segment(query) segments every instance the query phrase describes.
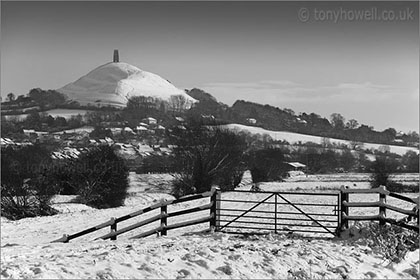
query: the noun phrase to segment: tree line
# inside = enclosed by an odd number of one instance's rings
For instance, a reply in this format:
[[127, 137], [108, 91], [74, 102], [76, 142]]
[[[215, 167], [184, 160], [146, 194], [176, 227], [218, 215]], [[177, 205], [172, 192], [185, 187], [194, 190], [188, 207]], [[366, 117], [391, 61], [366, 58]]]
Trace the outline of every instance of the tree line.
[[[344, 171], [356, 171], [363, 166], [363, 171], [378, 173], [382, 170], [386, 173], [384, 178], [380, 173], [373, 181], [382, 182], [387, 174], [399, 171], [404, 172], [419, 172], [419, 156], [414, 152], [409, 152], [402, 157], [386, 152], [376, 154], [376, 162], [368, 161], [363, 154], [357, 155], [348, 150], [338, 152], [327, 148], [319, 149], [302, 147], [293, 151], [270, 142], [266, 137], [237, 133], [223, 129], [219, 126], [211, 126], [204, 124], [198, 118], [186, 121], [184, 128], [176, 126], [167, 131], [169, 140], [174, 147], [173, 155], [162, 158], [155, 157], [149, 164], [149, 170], [154, 170], [153, 162], [161, 163], [168, 159], [170, 166], [165, 170], [174, 174], [172, 193], [175, 197], [208, 191], [213, 185], [217, 185], [224, 191], [234, 190], [240, 183], [245, 170], [250, 170], [253, 182], [280, 181], [286, 176], [288, 169], [284, 162], [289, 161], [299, 161], [307, 165], [307, 172], [322, 173]], [[106, 145], [90, 148], [75, 159], [52, 160], [51, 153], [54, 148], [40, 145], [22, 147], [1, 147], [1, 215], [14, 219], [44, 215], [51, 215], [58, 212], [51, 206], [51, 199], [55, 194], [77, 195], [76, 201], [97, 208], [117, 207], [123, 205], [127, 195], [128, 183], [128, 173], [127, 162], [116, 154], [115, 147]], [[402, 188], [385, 180], [388, 187]]]
[[[7, 102], [2, 103], [2, 110], [8, 109], [8, 114], [15, 108], [34, 107], [27, 112], [34, 114], [29, 116], [32, 120], [24, 125], [35, 126], [38, 120], [35, 114], [49, 109], [62, 108], [91, 110], [103, 115], [112, 115], [116, 119], [127, 122], [128, 126], [136, 126], [141, 119], [150, 116], [156, 117], [171, 124], [170, 116], [187, 114], [196, 116], [211, 115], [220, 123], [231, 123], [248, 124], [247, 119], [253, 118], [258, 122], [254, 125], [267, 129], [286, 131], [339, 139], [362, 142], [379, 143], [390, 145], [419, 145], [419, 134], [415, 131], [398, 135], [395, 128], [388, 128], [382, 131], [376, 131], [372, 126], [361, 124], [355, 119], [346, 120], [340, 113], [332, 113], [329, 119], [314, 113], [302, 113], [298, 115], [291, 109], [286, 108], [282, 109], [273, 106], [238, 100], [230, 107], [218, 101], [208, 93], [195, 88], [186, 92], [192, 97], [200, 101], [187, 111], [188, 106], [187, 101], [183, 96], [172, 96], [168, 102], [145, 96], [137, 96], [130, 98], [126, 107], [121, 110], [117, 108], [89, 105], [84, 107], [74, 101], [70, 102], [63, 94], [53, 90], [43, 90], [35, 87], [26, 96], [21, 94], [17, 97], [12, 93], [8, 93]], [[50, 124], [56, 126], [65, 125], [61, 118], [56, 124], [50, 120]], [[394, 142], [398, 137], [403, 142]]]

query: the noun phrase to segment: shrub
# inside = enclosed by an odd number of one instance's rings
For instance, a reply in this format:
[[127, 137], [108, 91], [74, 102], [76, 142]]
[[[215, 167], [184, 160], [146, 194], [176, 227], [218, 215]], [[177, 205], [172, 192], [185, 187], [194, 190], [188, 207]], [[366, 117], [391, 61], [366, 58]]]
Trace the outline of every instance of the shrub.
[[72, 187], [77, 190], [78, 197], [77, 201], [96, 208], [106, 208], [122, 206], [127, 195], [128, 183], [128, 169], [123, 160], [116, 155], [111, 147], [107, 146], [100, 146], [83, 154], [69, 166], [72, 175], [68, 183]]
[[418, 173], [419, 171], [419, 156], [416, 152], [412, 151], [407, 151], [402, 157], [402, 162], [405, 168], [405, 172], [409, 172]]
[[391, 261], [397, 263], [404, 259], [407, 252], [415, 250], [419, 248], [419, 233], [394, 225], [384, 224], [386, 225], [381, 226], [377, 223], [369, 223], [367, 226], [368, 235], [366, 240], [368, 244], [367, 245], [373, 249], [378, 251], [382, 256]]
[[268, 175], [266, 171], [262, 168], [256, 167], [252, 167], [250, 170], [252, 178], [253, 183], [256, 183], [268, 181]]
[[37, 145], [15, 149], [11, 147], [2, 148], [1, 153], [1, 215], [13, 220], [29, 217], [57, 214], [57, 211], [50, 206], [50, 200], [56, 192], [54, 185], [51, 181], [49, 174], [52, 167], [52, 161], [47, 150]]
[[136, 170], [138, 174], [139, 173], [150, 173], [148, 172], [157, 173], [165, 173], [176, 172], [177, 169], [180, 169], [175, 165], [174, 161], [174, 157], [171, 155], [151, 155], [143, 159], [142, 166]]
[[403, 184], [393, 181], [389, 180], [386, 186], [388, 191], [399, 193], [418, 193], [419, 191], [419, 185], [407, 185]]
[[227, 191], [232, 190], [239, 186], [240, 182], [241, 183], [244, 172], [245, 169], [243, 164], [240, 164], [240, 165], [234, 168], [226, 170], [226, 171], [221, 173], [220, 177], [216, 178], [215, 183], [216, 184], [220, 186], [221, 190]]
[[172, 183], [173, 185], [172, 191], [172, 195], [173, 195], [178, 198], [186, 195], [191, 194], [197, 193], [197, 190], [195, 186], [194, 187], [194, 182], [192, 177], [191, 174], [185, 173], [181, 173], [174, 179]]
[[176, 164], [181, 169], [176, 177], [172, 194], [176, 197], [194, 193], [201, 193], [209, 190], [213, 184], [219, 184], [222, 190], [229, 190], [235, 187], [239, 184], [241, 175], [244, 170], [243, 157], [245, 147], [245, 143], [244, 139], [233, 132], [215, 127], [208, 127], [201, 124], [192, 122], [188, 125], [186, 130], [179, 129], [175, 129], [170, 136], [173, 144], [177, 146], [175, 150], [175, 160]]
[[389, 179], [390, 174], [397, 170], [397, 164], [394, 159], [386, 157], [377, 157], [375, 161], [371, 164], [370, 169], [372, 173], [370, 182], [372, 189], [381, 186], [386, 186], [389, 191], [396, 192], [419, 192], [419, 185], [406, 185], [393, 181]]
[[284, 159], [284, 153], [279, 149], [269, 149], [271, 148], [254, 151], [249, 157], [248, 164], [250, 168], [253, 183], [257, 183], [267, 181], [275, 181], [282, 180], [283, 175], [287, 172], [283, 163]]
[[385, 157], [377, 157], [374, 163], [371, 165], [370, 170], [372, 172], [371, 179], [370, 183], [372, 188], [376, 188], [382, 185], [384, 186], [388, 186], [389, 181], [389, 177], [392, 172], [395, 172], [396, 168], [394, 162]]

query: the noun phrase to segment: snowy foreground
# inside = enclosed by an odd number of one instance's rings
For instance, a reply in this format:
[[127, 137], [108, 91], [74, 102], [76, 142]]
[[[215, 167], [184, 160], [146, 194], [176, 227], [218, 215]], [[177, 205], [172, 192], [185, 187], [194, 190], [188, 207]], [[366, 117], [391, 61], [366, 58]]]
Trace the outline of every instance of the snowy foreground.
[[1, 278], [78, 279], [94, 278], [98, 279], [159, 278], [171, 279], [180, 278], [217, 278], [221, 279], [233, 278], [318, 279], [368, 279], [372, 278], [409, 279], [418, 274], [419, 250], [408, 253], [405, 260], [399, 264], [391, 265], [385, 262], [368, 247], [356, 241], [306, 239], [282, 235], [254, 236], [246, 236], [217, 233], [199, 233], [190, 235], [133, 240], [81, 242], [75, 241], [66, 244], [45, 242], [40, 244], [26, 245], [15, 243], [2, 242], [1, 255]]
[[[170, 198], [167, 193], [132, 193], [125, 206], [112, 209], [97, 210], [80, 204], [68, 203], [71, 197], [57, 196], [54, 200], [54, 206], [62, 212], [56, 216], [29, 218], [13, 222], [1, 217], [1, 278], [58, 279], [124, 279], [131, 278], [142, 279], [211, 278], [226, 279], [232, 278], [273, 279], [414, 279], [419, 273], [419, 250], [407, 254], [405, 260], [398, 264], [391, 264], [370, 248], [365, 245], [363, 238], [323, 239], [306, 238], [293, 235], [280, 234], [260, 235], [240, 235], [199, 232], [209, 225], [188, 227], [179, 231], [169, 231], [167, 237], [152, 236], [144, 239], [129, 240], [124, 234], [115, 241], [92, 241], [98, 234], [89, 235], [66, 243], [49, 243], [64, 233], [70, 234], [105, 221], [112, 217], [118, 217], [149, 205], [163, 198]], [[131, 190], [140, 191], [139, 181], [136, 188]]]
[[334, 240], [315, 240], [295, 239], [281, 235], [260, 237], [256, 236], [238, 236], [216, 233], [214, 234], [196, 234], [188, 236], [162, 237], [148, 240], [79, 242], [64, 244], [54, 244], [22, 245], [7, 243], [2, 245], [2, 277], [20, 278], [81, 279], [93, 278], [100, 279], [157, 278], [173, 279], [178, 278], [231, 278], [322, 279], [368, 279], [372, 278], [409, 279], [418, 274], [418, 251], [410, 252], [402, 263], [395, 265], [388, 265], [369, 248], [356, 243]]

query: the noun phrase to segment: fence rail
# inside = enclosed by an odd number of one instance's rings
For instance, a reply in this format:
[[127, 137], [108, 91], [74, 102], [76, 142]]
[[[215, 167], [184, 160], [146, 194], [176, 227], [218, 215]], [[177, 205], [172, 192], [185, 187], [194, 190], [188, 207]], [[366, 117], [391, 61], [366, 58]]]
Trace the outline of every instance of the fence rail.
[[[73, 239], [92, 233], [110, 226], [110, 232], [95, 239], [107, 239], [116, 240], [118, 235], [137, 229], [160, 220], [161, 222], [160, 226], [134, 236], [130, 238], [137, 238], [149, 236], [155, 234], [167, 235], [167, 231], [178, 228], [203, 223], [210, 222], [210, 228], [216, 224], [215, 220], [216, 214], [215, 215], [216, 207], [215, 209], [217, 195], [215, 194], [220, 192], [217, 188], [213, 188], [211, 191], [199, 194], [185, 196], [178, 199], [167, 200], [163, 200], [155, 204], [120, 217], [112, 218], [108, 221], [76, 233], [69, 235], [65, 234], [60, 238], [51, 242], [62, 242], [66, 243]], [[204, 198], [210, 197], [210, 203], [182, 210], [171, 212], [167, 212], [167, 206]], [[201, 211], [210, 209], [210, 215], [202, 218], [198, 218], [168, 225], [167, 220], [170, 217], [180, 216]], [[120, 229], [117, 228], [118, 223], [125, 221], [149, 212], [160, 209], [160, 213], [156, 215], [136, 223]]]
[[[256, 192], [260, 194], [268, 194], [265, 198], [259, 201], [222, 198], [220, 190], [215, 188], [208, 192], [182, 197], [178, 199], [164, 200], [144, 208], [120, 217], [114, 218], [97, 225], [70, 235], [65, 234], [52, 242], [68, 242], [73, 239], [110, 227], [110, 232], [94, 239], [107, 239], [116, 240], [117, 236], [133, 230], [141, 228], [152, 223], [160, 221], [160, 225], [131, 237], [136, 238], [146, 237], [154, 234], [161, 235], [167, 235], [167, 231], [188, 226], [204, 223], [209, 223], [209, 228], [217, 231], [221, 231], [226, 228], [247, 229], [279, 232], [284, 229], [296, 232], [300, 232], [338, 234], [349, 226], [349, 221], [379, 221], [380, 225], [387, 223], [396, 225], [419, 232], [418, 214], [419, 202], [419, 196], [416, 199], [390, 192], [383, 186], [373, 189], [347, 189], [342, 187], [339, 193], [277, 192]], [[328, 203], [296, 202], [289, 200], [285, 195], [298, 196], [321, 196], [332, 197], [334, 203]], [[202, 205], [190, 207], [182, 210], [168, 211], [168, 205], [197, 200], [204, 198], [210, 198], [210, 202]], [[180, 222], [168, 224], [168, 218], [177, 217], [205, 210], [209, 210], [210, 214], [203, 217], [191, 219], [186, 218]], [[379, 200], [367, 202], [349, 202], [349, 196], [353, 194], [379, 194]], [[161, 212], [157, 214], [125, 227], [118, 229], [117, 225], [122, 222], [155, 210]], [[349, 215], [349, 209], [362, 207], [378, 208], [378, 215]], [[410, 203], [415, 204], [414, 208], [409, 210], [385, 203], [387, 196]], [[417, 218], [417, 225], [413, 225], [401, 220], [392, 219], [386, 216], [387, 210], [406, 215], [408, 219]], [[231, 207], [222, 207], [222, 203], [235, 203], [246, 205], [248, 209], [238, 209], [236, 204]], [[334, 207], [332, 213], [316, 212], [325, 207]], [[263, 204], [275, 209], [254, 209]], [[295, 212], [277, 208], [284, 206], [292, 207]], [[252, 191], [233, 191], [229, 193], [257, 193]], [[312, 224], [305, 224], [301, 222], [312, 222]], [[290, 224], [286, 221], [296, 222]], [[274, 197], [274, 202], [269, 200]]]
[[[414, 198], [407, 197], [396, 193], [390, 192], [383, 186], [371, 189], [347, 189], [343, 187], [340, 189], [341, 199], [341, 205], [342, 209], [341, 214], [341, 218], [342, 222], [340, 226], [340, 232], [346, 228], [349, 228], [349, 221], [379, 221], [380, 225], [387, 223], [396, 225], [419, 232], [419, 216], [418, 218], [419, 201], [420, 197]], [[363, 202], [349, 202], [349, 194], [379, 194], [379, 201]], [[349, 208], [353, 207], [363, 207], [378, 208], [378, 215], [349, 215]], [[417, 225], [411, 225], [406, 223], [402, 220], [391, 219], [386, 217], [387, 210], [395, 211], [395, 212], [406, 215], [410, 218], [417, 218]], [[411, 203], [416, 205], [411, 210], [403, 209], [386, 203], [387, 196], [407, 202]]]

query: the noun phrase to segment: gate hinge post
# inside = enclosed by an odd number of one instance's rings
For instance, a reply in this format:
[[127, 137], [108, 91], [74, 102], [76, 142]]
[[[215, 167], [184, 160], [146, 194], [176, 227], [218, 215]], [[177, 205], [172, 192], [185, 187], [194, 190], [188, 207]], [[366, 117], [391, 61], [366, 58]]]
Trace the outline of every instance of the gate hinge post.
[[213, 217], [210, 221], [210, 230], [213, 232], [218, 231], [220, 228], [220, 215], [221, 191], [219, 187], [212, 187], [211, 191], [212, 193], [211, 197], [211, 201], [212, 205], [210, 209], [210, 215]]

